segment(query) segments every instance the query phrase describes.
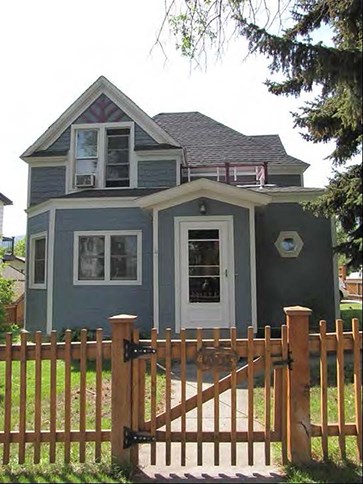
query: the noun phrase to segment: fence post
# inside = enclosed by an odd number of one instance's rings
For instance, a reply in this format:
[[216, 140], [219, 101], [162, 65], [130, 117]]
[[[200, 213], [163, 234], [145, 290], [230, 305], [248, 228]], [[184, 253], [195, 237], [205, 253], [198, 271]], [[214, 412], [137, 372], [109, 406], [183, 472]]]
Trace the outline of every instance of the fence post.
[[125, 464], [130, 465], [130, 449], [124, 449], [124, 427], [131, 427], [131, 361], [124, 362], [124, 339], [131, 340], [134, 323], [138, 316], [122, 314], [108, 318], [111, 328], [111, 336], [112, 340], [111, 349], [111, 430], [111, 451], [112, 463], [120, 465]]
[[294, 464], [302, 464], [311, 461], [311, 433], [310, 410], [310, 379], [309, 356], [309, 317], [312, 311], [307, 308], [296, 306], [294, 307], [285, 307], [284, 311], [286, 315], [289, 355], [292, 360], [292, 365], [288, 372], [287, 381], [287, 448], [289, 461]]

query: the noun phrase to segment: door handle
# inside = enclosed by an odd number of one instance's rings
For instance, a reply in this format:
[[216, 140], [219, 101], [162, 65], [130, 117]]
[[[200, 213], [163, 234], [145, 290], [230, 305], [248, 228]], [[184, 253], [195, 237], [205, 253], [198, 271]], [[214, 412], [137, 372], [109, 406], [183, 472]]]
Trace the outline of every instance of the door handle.
[[225, 269], [224, 274], [225, 272], [225, 277], [228, 277], [228, 269]]

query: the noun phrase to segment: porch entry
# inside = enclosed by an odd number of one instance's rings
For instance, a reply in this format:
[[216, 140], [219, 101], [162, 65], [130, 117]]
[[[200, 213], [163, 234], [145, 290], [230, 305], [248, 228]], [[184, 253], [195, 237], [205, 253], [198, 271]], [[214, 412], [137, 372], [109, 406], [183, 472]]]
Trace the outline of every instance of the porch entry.
[[234, 270], [233, 217], [218, 218], [194, 217], [189, 219], [181, 218], [176, 219], [176, 251], [175, 255], [176, 263], [175, 283], [176, 291], [176, 331], [182, 328], [227, 328], [234, 325], [235, 312], [234, 305]]

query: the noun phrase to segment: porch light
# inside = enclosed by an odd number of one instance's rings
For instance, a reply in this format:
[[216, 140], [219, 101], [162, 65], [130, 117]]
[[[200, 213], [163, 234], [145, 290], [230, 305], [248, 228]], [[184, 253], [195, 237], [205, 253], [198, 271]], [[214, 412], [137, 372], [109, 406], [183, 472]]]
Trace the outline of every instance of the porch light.
[[201, 215], [205, 215], [207, 211], [207, 209], [206, 205], [204, 201], [202, 201], [199, 205], [199, 210]]

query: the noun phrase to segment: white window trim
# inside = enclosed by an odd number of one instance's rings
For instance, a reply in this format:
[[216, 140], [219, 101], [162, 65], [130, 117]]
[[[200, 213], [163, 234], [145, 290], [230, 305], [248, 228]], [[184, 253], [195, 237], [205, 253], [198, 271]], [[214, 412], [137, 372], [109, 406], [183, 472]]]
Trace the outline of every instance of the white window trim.
[[[108, 231], [98, 231], [74, 231], [74, 249], [73, 272], [73, 285], [104, 285], [108, 286], [117, 285], [125, 285], [129, 286], [134, 285], [142, 285], [142, 230], [130, 230]], [[109, 278], [110, 266], [110, 246], [109, 242], [111, 236], [117, 236], [120, 235], [131, 235], [137, 237], [137, 280], [112, 280]], [[105, 280], [79, 280], [78, 277], [79, 243], [79, 236], [105, 236]]]
[[[47, 232], [41, 232], [34, 234], [30, 235], [29, 244], [29, 250], [30, 254], [29, 261], [29, 288], [32, 289], [43, 289], [43, 290], [47, 288], [47, 271], [48, 249], [48, 237]], [[44, 238], [45, 238], [45, 272], [44, 283], [34, 283], [35, 269], [35, 259], [34, 261], [35, 253], [35, 241]]]
[[105, 150], [106, 136], [106, 129], [111, 128], [130, 128], [129, 145], [129, 170], [130, 184], [126, 187], [115, 187], [118, 189], [127, 189], [137, 187], [137, 168], [136, 155], [134, 150], [135, 142], [135, 133], [134, 122], [128, 121], [127, 122], [103, 123], [75, 124], [71, 126], [71, 139], [69, 155], [69, 172], [67, 178], [67, 194], [79, 190], [74, 185], [76, 171], [76, 136], [77, 130], [98, 130], [98, 151], [96, 177], [96, 188], [101, 189], [106, 189], [105, 184], [106, 156]]
[[[281, 257], [286, 258], [297, 258], [302, 250], [304, 243], [297, 231], [281, 231], [275, 243], [275, 247], [276, 247]], [[284, 249], [281, 244], [285, 238], [292, 238], [296, 244], [294, 249], [290, 251]]]

